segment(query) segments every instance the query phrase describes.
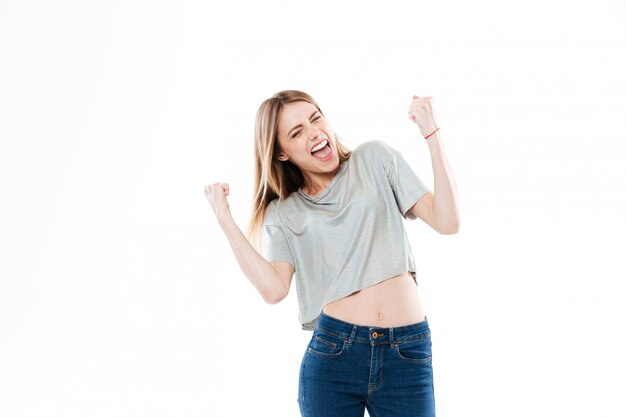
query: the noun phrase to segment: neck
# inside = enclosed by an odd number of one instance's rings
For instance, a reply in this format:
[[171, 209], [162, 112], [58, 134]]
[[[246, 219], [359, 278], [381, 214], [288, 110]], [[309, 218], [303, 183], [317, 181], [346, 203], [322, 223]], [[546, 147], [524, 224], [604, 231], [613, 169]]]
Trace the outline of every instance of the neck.
[[314, 195], [318, 194], [323, 191], [327, 187], [334, 177], [338, 172], [342, 164], [339, 164], [336, 169], [332, 172], [328, 173], [314, 174], [305, 175], [304, 185], [302, 186], [302, 190], [306, 193], [310, 195]]

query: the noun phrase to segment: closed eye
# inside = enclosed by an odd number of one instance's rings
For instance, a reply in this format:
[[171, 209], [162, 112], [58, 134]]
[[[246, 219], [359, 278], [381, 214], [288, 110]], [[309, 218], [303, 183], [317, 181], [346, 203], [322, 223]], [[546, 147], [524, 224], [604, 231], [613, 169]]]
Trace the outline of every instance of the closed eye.
[[[298, 136], [303, 132], [301, 130], [296, 132], [290, 137], [294, 138]], [[319, 115], [313, 119], [312, 120], [312, 121], [316, 121], [321, 118], [321, 115]]]

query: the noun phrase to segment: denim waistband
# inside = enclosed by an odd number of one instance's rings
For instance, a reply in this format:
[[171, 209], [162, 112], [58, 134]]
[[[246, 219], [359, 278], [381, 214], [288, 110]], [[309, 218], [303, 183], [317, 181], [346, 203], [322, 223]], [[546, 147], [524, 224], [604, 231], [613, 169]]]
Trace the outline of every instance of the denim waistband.
[[367, 326], [350, 323], [328, 315], [321, 311], [315, 330], [327, 331], [347, 340], [349, 344], [355, 342], [359, 343], [378, 344], [388, 344], [395, 345], [399, 342], [403, 342], [430, 337], [430, 330], [427, 317], [421, 322], [403, 326], [395, 327], [387, 327]]

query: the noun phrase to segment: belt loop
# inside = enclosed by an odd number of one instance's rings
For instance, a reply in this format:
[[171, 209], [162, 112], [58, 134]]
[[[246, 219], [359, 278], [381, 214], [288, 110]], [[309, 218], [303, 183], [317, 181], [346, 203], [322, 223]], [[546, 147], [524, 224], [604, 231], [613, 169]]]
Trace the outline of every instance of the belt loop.
[[393, 347], [395, 347], [394, 344], [394, 336], [393, 327], [390, 327], [389, 330], [390, 345]]
[[354, 324], [352, 326], [352, 330], [350, 336], [349, 335], [348, 345], [352, 345], [353, 341], [355, 337], [355, 335], [357, 331], [358, 326]]

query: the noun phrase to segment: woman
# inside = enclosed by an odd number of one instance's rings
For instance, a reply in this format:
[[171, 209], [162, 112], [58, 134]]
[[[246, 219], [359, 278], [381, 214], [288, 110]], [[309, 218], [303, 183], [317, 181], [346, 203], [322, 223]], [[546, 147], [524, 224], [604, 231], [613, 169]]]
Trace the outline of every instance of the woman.
[[[430, 149], [436, 187], [435, 195], [415, 174], [398, 151], [379, 140], [362, 143], [353, 150], [345, 150], [314, 98], [301, 91], [285, 90], [262, 102], [257, 112], [255, 129], [256, 181], [257, 188], [251, 221], [245, 238], [233, 221], [226, 198], [229, 193], [228, 183], [215, 183], [204, 188], [207, 197], [245, 275], [269, 304], [278, 303], [288, 294], [292, 278], [296, 276], [301, 329], [314, 331], [301, 361], [298, 402], [303, 416], [363, 416], [366, 407], [372, 417], [397, 416], [435, 416], [430, 328], [419, 299], [414, 257], [401, 220], [419, 218], [442, 235], [458, 232], [459, 220], [455, 185], [445, 155], [432, 107], [432, 98], [414, 96], [408, 111], [410, 120], [417, 123]], [[261, 229], [260, 253], [258, 249], [259, 225]]]

